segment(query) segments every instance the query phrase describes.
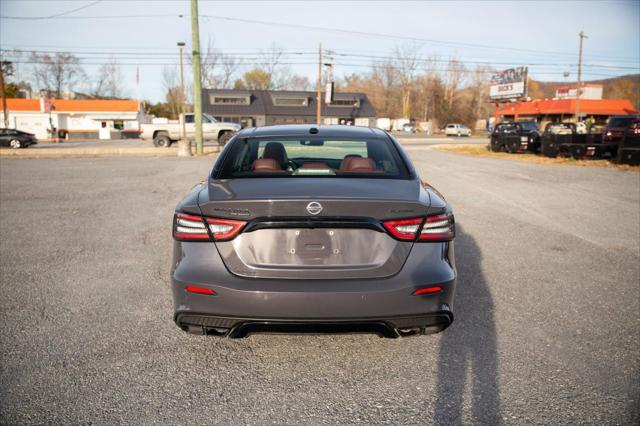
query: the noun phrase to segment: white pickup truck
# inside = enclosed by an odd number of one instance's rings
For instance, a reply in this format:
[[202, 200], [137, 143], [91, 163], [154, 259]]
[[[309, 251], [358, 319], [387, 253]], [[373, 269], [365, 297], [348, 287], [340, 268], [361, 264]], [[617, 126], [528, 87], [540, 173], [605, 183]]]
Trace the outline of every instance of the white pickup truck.
[[[168, 147], [173, 143], [179, 140], [182, 134], [182, 120], [184, 120], [186, 136], [188, 139], [193, 140], [195, 136], [195, 116], [193, 113], [181, 114], [179, 120], [166, 121], [166, 123], [142, 124], [140, 138], [144, 140], [152, 140], [155, 147]], [[210, 140], [217, 141], [221, 147], [241, 128], [240, 124], [219, 122], [214, 118], [207, 114], [202, 114], [202, 120], [203, 140]]]

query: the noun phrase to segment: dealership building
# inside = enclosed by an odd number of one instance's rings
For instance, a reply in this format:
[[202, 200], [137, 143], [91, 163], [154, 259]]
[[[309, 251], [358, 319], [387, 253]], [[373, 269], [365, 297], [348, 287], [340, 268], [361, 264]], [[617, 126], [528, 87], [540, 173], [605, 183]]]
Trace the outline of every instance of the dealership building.
[[[8, 127], [35, 134], [38, 139], [43, 140], [62, 138], [63, 139], [115, 139], [139, 136], [140, 126], [146, 119], [144, 108], [141, 102], [134, 100], [82, 100], [6, 98], [7, 105]], [[4, 123], [3, 113], [0, 109], [0, 123]]]
[[[576, 99], [566, 98], [568, 99], [535, 100], [524, 102], [516, 102], [507, 104], [498, 110], [498, 115], [508, 121], [513, 121], [536, 120], [543, 128], [548, 122], [575, 121], [575, 115], [578, 107]], [[618, 115], [637, 114], [638, 112], [633, 106], [629, 100], [623, 99], [581, 99], [579, 105], [581, 119], [591, 118], [595, 123], [604, 124], [609, 117], [613, 115]]]
[[[251, 127], [280, 124], [307, 124], [316, 123], [316, 92], [306, 91], [233, 90], [222, 89], [203, 89], [203, 112], [207, 113], [220, 121], [238, 123], [245, 127]], [[364, 93], [335, 93], [329, 104], [322, 102], [321, 109], [324, 124], [349, 124], [359, 126], [375, 126], [376, 112]]]

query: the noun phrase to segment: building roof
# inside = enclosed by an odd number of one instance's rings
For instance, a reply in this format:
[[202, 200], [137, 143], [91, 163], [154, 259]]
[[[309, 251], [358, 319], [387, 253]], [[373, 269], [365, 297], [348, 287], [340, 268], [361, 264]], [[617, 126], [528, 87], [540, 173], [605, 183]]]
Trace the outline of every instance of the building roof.
[[[540, 115], [563, 114], [575, 114], [576, 108], [576, 99], [557, 99], [555, 100], [537, 100], [526, 102], [519, 102], [506, 105], [498, 111], [499, 115]], [[630, 101], [622, 99], [580, 99], [580, 113], [588, 115], [616, 115], [635, 114], [639, 112], [633, 106]]]
[[[203, 111], [213, 115], [243, 115], [247, 116], [256, 115], [281, 116], [316, 116], [316, 92], [306, 91], [272, 91], [258, 90], [254, 91], [222, 89], [203, 89]], [[321, 111], [323, 116], [334, 117], [376, 117], [376, 112], [364, 93], [335, 93], [334, 100], [350, 100], [359, 101], [359, 106], [347, 106], [327, 105], [322, 102]], [[210, 95], [221, 95], [250, 96], [250, 104], [211, 104]], [[306, 105], [294, 106], [282, 106], [274, 104], [274, 98], [286, 98], [289, 97], [304, 97], [308, 100]]]
[[29, 99], [11, 98], [7, 98], [7, 109], [10, 111], [31, 111], [40, 112], [40, 99]]
[[[140, 109], [140, 102], [136, 100], [74, 100], [52, 99], [47, 99], [55, 108], [56, 112], [138, 112]], [[7, 98], [7, 107], [9, 111], [26, 111], [41, 112], [41, 107], [40, 99], [31, 99]]]

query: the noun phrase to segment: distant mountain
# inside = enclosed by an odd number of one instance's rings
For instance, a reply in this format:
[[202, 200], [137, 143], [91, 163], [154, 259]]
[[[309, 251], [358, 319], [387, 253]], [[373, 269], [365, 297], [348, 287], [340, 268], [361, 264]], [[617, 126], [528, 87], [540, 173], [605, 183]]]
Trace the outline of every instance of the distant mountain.
[[[608, 99], [626, 99], [630, 100], [636, 109], [640, 109], [640, 74], [635, 74], [605, 79], [584, 81], [584, 83], [603, 84], [603, 98]], [[529, 80], [529, 96], [533, 99], [542, 99], [546, 98], [550, 99], [555, 96], [556, 89], [560, 87], [575, 86], [577, 82], [546, 82], [533, 80]]]

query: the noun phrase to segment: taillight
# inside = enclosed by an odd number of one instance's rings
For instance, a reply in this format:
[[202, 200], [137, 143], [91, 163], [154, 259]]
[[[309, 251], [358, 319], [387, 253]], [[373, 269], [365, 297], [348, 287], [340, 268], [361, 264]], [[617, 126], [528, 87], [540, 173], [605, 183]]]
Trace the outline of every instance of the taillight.
[[206, 218], [207, 223], [210, 231], [215, 241], [225, 241], [233, 239], [237, 236], [247, 222], [241, 221], [225, 219]]
[[180, 213], [176, 213], [174, 217], [174, 230], [173, 235], [176, 240], [187, 241], [211, 241], [211, 238], [216, 241], [226, 241], [235, 238], [247, 222], [226, 219], [206, 218], [199, 216]]
[[417, 218], [413, 219], [392, 221], [387, 221], [383, 223], [388, 232], [398, 239], [403, 240], [414, 240], [417, 232], [423, 220], [422, 218]]
[[444, 214], [427, 217], [425, 223], [422, 228], [418, 239], [422, 241], [450, 241], [455, 237], [454, 218], [452, 214]]
[[383, 225], [391, 235], [397, 239], [405, 241], [413, 241], [436, 242], [451, 241], [455, 235], [455, 231], [454, 218], [453, 214], [448, 213], [419, 218], [400, 220], [385, 221]]
[[174, 219], [174, 239], [181, 240], [187, 241], [192, 240], [210, 240], [210, 237], [204, 222], [200, 216], [189, 215], [180, 213], [176, 213]]

